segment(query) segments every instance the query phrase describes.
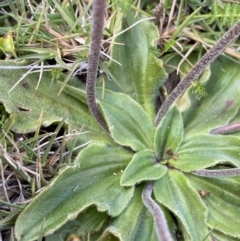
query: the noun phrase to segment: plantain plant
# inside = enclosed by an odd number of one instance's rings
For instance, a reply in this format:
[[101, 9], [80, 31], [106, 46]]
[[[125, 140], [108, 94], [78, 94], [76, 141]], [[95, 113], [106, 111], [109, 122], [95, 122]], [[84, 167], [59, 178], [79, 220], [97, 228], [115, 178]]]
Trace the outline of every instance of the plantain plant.
[[[240, 22], [236, 23], [202, 58], [163, 102], [160, 109], [156, 111], [159, 91], [166, 79], [166, 74], [161, 61], [154, 55], [154, 40], [158, 38], [156, 28], [144, 15], [129, 9], [122, 21], [122, 30], [127, 30], [114, 41], [123, 45], [113, 45], [111, 57], [115, 60], [107, 64], [100, 64], [106, 73], [96, 84], [102, 34], [105, 5], [105, 0], [95, 0], [93, 8], [93, 24], [86, 90], [66, 85], [60, 96], [55, 97], [61, 88], [61, 83], [55, 82], [49, 91], [49, 75], [45, 73], [36, 91], [37, 78], [35, 73], [26, 77], [23, 84], [19, 84], [12, 90], [12, 86], [24, 72], [4, 70], [1, 74], [3, 88], [0, 99], [9, 113], [16, 109], [16, 117], [13, 129], [28, 131], [35, 129], [38, 110], [43, 109], [42, 123], [46, 125], [61, 120], [64, 115], [70, 132], [77, 129], [87, 130], [77, 139], [82, 143], [88, 142], [87, 146], [77, 154], [74, 165], [62, 169], [53, 181], [27, 205], [16, 221], [15, 230], [17, 240], [26, 241], [37, 240], [43, 235], [47, 241], [56, 240], [85, 240], [158, 241], [185, 240], [199, 241], [224, 240], [240, 240], [240, 220], [235, 217], [240, 217], [240, 177], [239, 104], [238, 64], [222, 57], [213, 63], [205, 80], [199, 85], [191, 85], [202, 73], [240, 33]], [[20, 96], [24, 89], [25, 94], [23, 98], [13, 99], [16, 95]], [[196, 92], [202, 96], [208, 93], [203, 99], [196, 98]], [[27, 117], [28, 127], [22, 120]]]

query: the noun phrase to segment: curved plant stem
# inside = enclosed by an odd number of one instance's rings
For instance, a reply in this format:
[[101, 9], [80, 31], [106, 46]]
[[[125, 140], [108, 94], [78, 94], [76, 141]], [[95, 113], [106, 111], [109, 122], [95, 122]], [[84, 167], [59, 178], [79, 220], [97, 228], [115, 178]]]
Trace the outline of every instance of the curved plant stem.
[[240, 35], [240, 21], [238, 21], [232, 28], [223, 35], [211, 49], [207, 51], [207, 52], [192, 69], [170, 94], [165, 101], [159, 110], [156, 117], [155, 122], [155, 126], [158, 126], [159, 123], [173, 103], [190, 85], [192, 81], [196, 80], [202, 73], [206, 67], [214, 61], [226, 48], [228, 46]]
[[88, 65], [87, 78], [86, 90], [87, 94], [87, 101], [90, 111], [99, 124], [101, 125], [104, 130], [108, 132], [108, 128], [107, 124], [102, 115], [98, 107], [96, 99], [96, 83], [98, 67], [101, 47], [102, 34], [104, 25], [104, 16], [106, 5], [106, 0], [95, 0], [93, 4], [93, 8], [92, 19], [93, 19], [92, 28], [91, 38], [90, 53]]
[[199, 176], [208, 177], [230, 177], [239, 176], [240, 174], [240, 168], [230, 168], [232, 169], [227, 169], [213, 170], [201, 169], [203, 170], [194, 171], [191, 173]]
[[151, 196], [153, 189], [153, 184], [154, 183], [150, 182], [148, 183], [147, 183], [143, 190], [142, 195], [142, 200], [147, 209], [150, 211], [153, 217], [156, 229], [156, 231], [157, 237], [159, 241], [173, 241], [172, 237], [168, 228], [168, 226], [163, 212], [160, 207], [151, 197]]
[[217, 128], [210, 131], [210, 134], [217, 135], [221, 135], [228, 134], [240, 131], [240, 122], [238, 122], [236, 123], [230, 124], [223, 126]]

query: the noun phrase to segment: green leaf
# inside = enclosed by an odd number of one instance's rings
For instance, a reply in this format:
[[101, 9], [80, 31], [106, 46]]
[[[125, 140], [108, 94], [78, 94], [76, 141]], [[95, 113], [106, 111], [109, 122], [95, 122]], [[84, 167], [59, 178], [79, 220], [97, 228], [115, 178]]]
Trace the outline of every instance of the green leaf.
[[133, 158], [125, 170], [120, 180], [121, 185], [124, 186], [131, 186], [144, 180], [156, 180], [162, 177], [167, 171], [167, 167], [157, 162], [156, 156], [155, 156], [153, 151], [151, 150], [142, 150], [144, 151], [137, 152], [133, 157]]
[[185, 172], [189, 172], [213, 166], [217, 164], [225, 163], [228, 164], [230, 163], [240, 168], [239, 149], [239, 140], [237, 137], [229, 136], [219, 136], [201, 135], [197, 135], [199, 136], [194, 136], [190, 138], [185, 139], [182, 145], [177, 153], [177, 159], [173, 159], [169, 160], [169, 163], [176, 168], [181, 170]]
[[239, 76], [239, 64], [235, 62], [231, 61], [226, 58], [218, 58], [211, 66], [211, 75], [205, 86], [208, 96], [203, 98], [200, 100], [196, 99], [196, 97], [189, 89], [189, 96], [191, 104], [189, 108], [183, 113], [183, 116], [185, 128], [185, 135], [189, 136], [200, 133], [205, 134], [209, 133], [213, 129], [228, 124], [234, 116], [238, 122], [240, 119], [240, 113], [238, 113], [240, 102], [239, 94], [240, 90], [240, 85], [238, 84]]
[[129, 10], [130, 8], [131, 10], [132, 1], [130, 0], [112, 0], [112, 5], [114, 6], [112, 6], [114, 11], [118, 11], [120, 8], [120, 12], [125, 15]]
[[175, 106], [171, 108], [161, 121], [159, 125], [156, 130], [154, 138], [154, 149], [156, 154], [159, 159], [169, 159], [169, 153], [165, 153], [167, 152], [165, 151], [175, 153], [178, 149], [182, 142], [183, 138], [183, 122], [182, 117], [177, 107]]
[[[2, 69], [0, 72], [0, 102], [2, 102], [7, 112], [10, 113], [16, 112], [16, 119], [11, 129], [19, 133], [24, 133], [31, 132], [37, 129], [40, 121], [43, 126], [48, 126], [52, 123], [59, 122], [64, 118], [69, 127], [72, 132], [80, 132], [88, 131], [88, 132], [77, 137], [83, 142], [95, 140], [113, 143], [109, 137], [101, 128], [89, 112], [86, 102], [85, 92], [70, 86], [66, 87], [67, 91], [63, 90], [59, 97], [58, 94], [62, 84], [61, 82], [57, 82], [51, 83], [52, 75], [44, 71], [38, 87], [39, 73], [33, 73], [26, 75], [26, 70], [8, 69]], [[20, 66], [24, 63], [19, 63], [12, 61], [0, 61], [0, 66]], [[23, 75], [27, 76], [11, 90]], [[39, 120], [41, 111], [43, 111], [43, 115], [41, 120]]]
[[[155, 231], [155, 227], [153, 219], [151, 214], [143, 204], [141, 197], [142, 186], [138, 186], [135, 191], [134, 196], [129, 205], [127, 209], [125, 209], [123, 213], [119, 216], [113, 219], [113, 221], [106, 230], [103, 235], [104, 237], [107, 233], [111, 233], [118, 237], [120, 241], [158, 241]], [[174, 233], [174, 228], [172, 219], [168, 216], [169, 220], [170, 226], [172, 233]], [[109, 239], [101, 239], [98, 241], [104, 241]]]
[[30, 241], [37, 238], [42, 228], [44, 235], [52, 233], [59, 228], [69, 220], [73, 219], [82, 211], [93, 204], [97, 206], [98, 211], [103, 212], [107, 211], [109, 215], [114, 216], [119, 215], [127, 205], [132, 197], [134, 188], [121, 187], [119, 184], [122, 170], [126, 167], [127, 163], [131, 160], [132, 154], [122, 148], [110, 147], [103, 145], [92, 144], [82, 151], [79, 155], [75, 166], [66, 168], [51, 184], [30, 203], [17, 220], [15, 229], [17, 239], [23, 241]]
[[210, 228], [213, 228], [222, 232], [226, 235], [229, 235], [236, 238], [240, 238], [240, 233], [239, 229], [240, 225], [240, 220], [235, 217], [240, 217], [240, 200], [239, 195], [240, 177], [232, 178], [203, 178], [188, 174], [187, 177], [191, 185], [194, 189], [198, 191], [202, 190], [208, 193], [208, 195], [203, 197], [202, 196], [202, 200], [208, 208], [208, 217], [207, 221]]
[[227, 241], [225, 240], [230, 241], [239, 241], [240, 239], [240, 238], [235, 238], [228, 236], [227, 236], [224, 234], [220, 232], [217, 232], [215, 229], [212, 233], [212, 236], [218, 241]]
[[[120, 44], [115, 44], [113, 47], [111, 58], [118, 62], [111, 61], [107, 72], [111, 80], [109, 82], [107, 77], [105, 78], [106, 88], [125, 93], [135, 99], [144, 109], [150, 116], [153, 122], [155, 117], [155, 104], [160, 86], [166, 78], [166, 74], [163, 67], [162, 62], [159, 58], [155, 57], [154, 52], [156, 49], [157, 39], [159, 38], [157, 29], [151, 21], [145, 21], [146, 17], [140, 13], [136, 14], [136, 11], [129, 10], [126, 17], [122, 22], [122, 30], [128, 28], [130, 29], [120, 35], [113, 41]], [[142, 21], [137, 24], [135, 23], [140, 20]]]
[[142, 107], [130, 97], [122, 93], [115, 93], [111, 91], [105, 91], [104, 98], [100, 100], [100, 104], [104, 113], [105, 118], [108, 124], [111, 134], [111, 135], [116, 142], [122, 145], [131, 147], [134, 151], [138, 151], [146, 149], [152, 149], [153, 145], [154, 128], [153, 123], [151, 119], [148, 114], [144, 111]]
[[[186, 179], [182, 173], [176, 170], [169, 170], [167, 174], [162, 177], [162, 178], [155, 182], [154, 189], [154, 194], [157, 200], [166, 207], [174, 213], [182, 222], [191, 238], [192, 241], [203, 241], [207, 235], [208, 231], [206, 224], [207, 216], [207, 210], [200, 198], [199, 194], [191, 187]], [[210, 237], [205, 240], [210, 241]]]

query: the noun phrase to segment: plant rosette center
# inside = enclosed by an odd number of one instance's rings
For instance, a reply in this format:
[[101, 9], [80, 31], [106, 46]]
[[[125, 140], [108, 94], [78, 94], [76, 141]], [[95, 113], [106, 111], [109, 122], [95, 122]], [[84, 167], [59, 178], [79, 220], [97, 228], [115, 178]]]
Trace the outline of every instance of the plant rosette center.
[[[204, 86], [208, 95], [199, 102], [190, 90], [187, 97], [189, 105], [183, 112], [180, 111], [181, 103], [170, 108], [158, 125], [154, 127], [155, 111], [155, 102], [159, 89], [166, 77], [161, 61], [151, 53], [153, 39], [158, 39], [157, 29], [151, 22], [143, 20], [136, 25], [136, 21], [146, 18], [136, 11], [129, 11], [123, 21], [116, 21], [122, 23], [122, 30], [134, 26], [117, 37], [116, 42], [124, 44], [112, 46], [112, 58], [122, 65], [113, 62], [103, 65], [104, 70], [108, 73], [112, 81], [106, 81], [105, 89], [97, 88], [97, 94], [101, 111], [109, 129], [109, 133], [104, 132], [90, 113], [87, 104], [85, 91], [67, 85], [61, 95], [56, 99], [59, 83], [55, 84], [48, 95], [44, 96], [48, 85], [42, 81], [38, 89], [38, 98], [49, 98], [43, 114], [49, 117], [48, 124], [60, 120], [68, 113], [68, 122], [70, 127], [86, 128], [89, 132], [79, 137], [83, 141], [93, 142], [77, 154], [75, 165], [66, 168], [27, 206], [17, 219], [15, 229], [17, 240], [30, 241], [38, 239], [41, 233], [45, 236], [47, 241], [58, 240], [66, 240], [67, 234], [76, 232], [83, 240], [104, 241], [116, 240], [125, 241], [155, 241], [159, 240], [154, 216], [144, 204], [142, 197], [146, 183], [153, 183], [153, 198], [157, 205], [163, 212], [172, 240], [178, 240], [178, 233], [183, 240], [198, 241], [212, 241], [211, 236], [219, 240], [239, 240], [240, 215], [239, 178], [208, 178], [194, 175], [195, 171], [213, 167], [221, 169], [225, 164], [240, 167], [239, 150], [239, 139], [237, 135], [211, 135], [210, 131], [231, 121], [239, 121], [239, 100], [238, 64], [222, 60], [221, 65], [224, 71], [219, 71], [219, 63], [211, 66], [213, 74]], [[39, 116], [33, 111], [43, 108], [33, 101], [36, 95], [32, 86], [38, 79], [33, 80], [28, 77], [28, 95], [18, 85], [10, 94], [25, 93], [21, 101], [30, 110], [28, 114], [36, 124]], [[1, 72], [3, 81], [2, 88], [3, 103], [12, 111], [15, 102], [7, 94], [12, 85], [11, 81], [16, 82], [21, 78], [23, 72]], [[52, 95], [56, 100], [57, 107], [62, 99], [61, 108], [52, 108]], [[23, 113], [17, 113], [16, 120], [21, 120]], [[64, 113], [56, 113], [60, 109]], [[24, 122], [16, 121], [19, 125]]]

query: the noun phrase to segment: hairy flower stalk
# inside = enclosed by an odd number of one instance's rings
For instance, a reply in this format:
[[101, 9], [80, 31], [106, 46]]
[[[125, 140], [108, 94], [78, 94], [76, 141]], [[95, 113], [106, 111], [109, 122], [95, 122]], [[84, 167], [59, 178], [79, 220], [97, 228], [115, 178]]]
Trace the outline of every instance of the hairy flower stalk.
[[157, 237], [159, 241], [173, 241], [172, 237], [168, 228], [168, 226], [163, 212], [158, 204], [153, 200], [151, 196], [153, 189], [153, 184], [154, 183], [151, 182], [147, 183], [143, 190], [142, 195], [142, 200], [144, 204], [151, 213], [153, 217], [156, 230]]
[[214, 170], [210, 170], [204, 169], [196, 171], [193, 171], [192, 174], [193, 174], [204, 177], [230, 177], [239, 176], [240, 174], [240, 168], [231, 168], [233, 169], [228, 169]]
[[93, 116], [102, 127], [104, 130], [108, 132], [108, 128], [107, 124], [102, 115], [98, 107], [96, 99], [96, 83], [98, 68], [100, 54], [101, 46], [102, 35], [104, 24], [104, 16], [106, 5], [106, 0], [95, 0], [93, 4], [93, 8], [92, 19], [93, 17], [92, 27], [91, 38], [90, 53], [88, 65], [87, 78], [86, 89], [87, 97], [87, 101], [89, 109]]
[[219, 55], [223, 53], [223, 52], [240, 34], [240, 21], [238, 21], [232, 28], [223, 35], [211, 49], [207, 51], [207, 52], [192, 69], [185, 77], [176, 87], [167, 98], [159, 110], [155, 119], [155, 126], [158, 126], [159, 123], [173, 103], [177, 98], [183, 94], [186, 89], [190, 86], [191, 82], [195, 80], [200, 76], [207, 66], [211, 64]]
[[221, 135], [233, 133], [240, 131], [240, 122], [238, 122], [236, 123], [230, 124], [223, 126], [217, 128], [210, 131], [210, 134], [217, 135]]

